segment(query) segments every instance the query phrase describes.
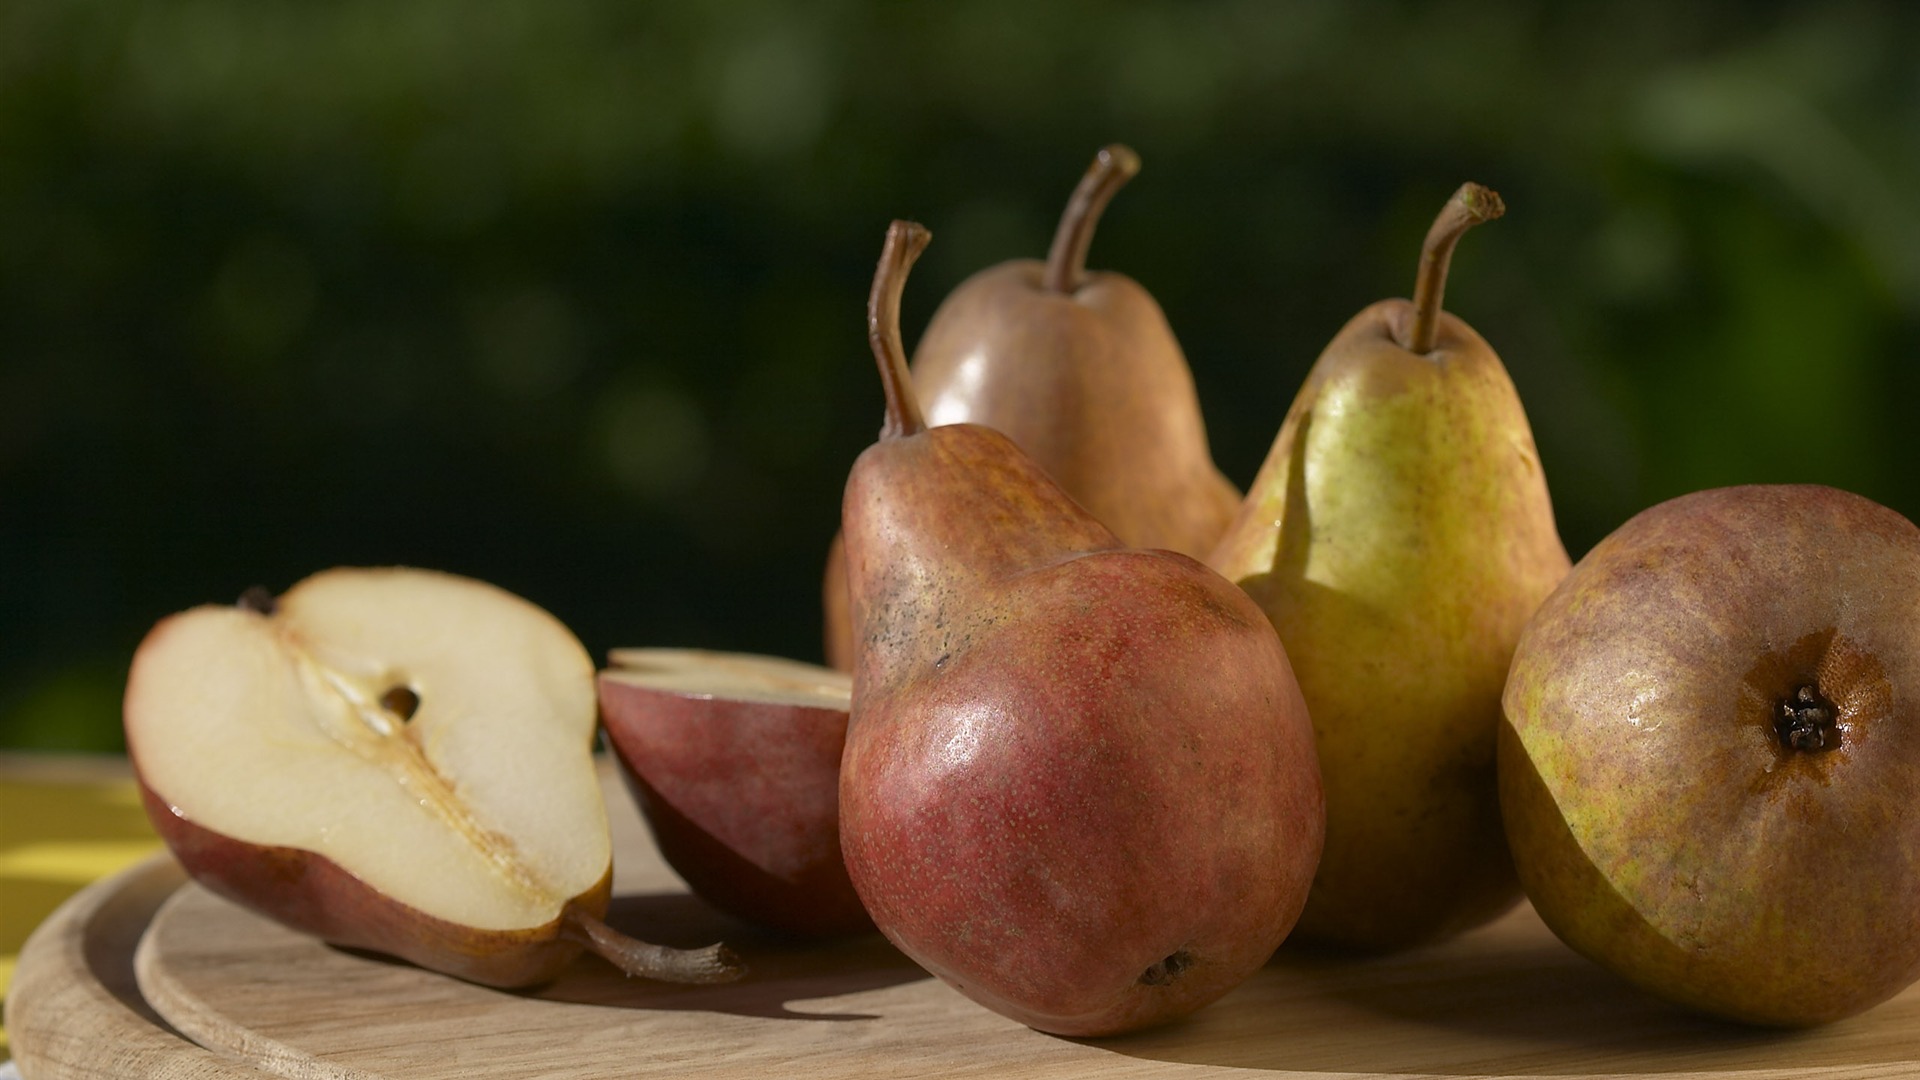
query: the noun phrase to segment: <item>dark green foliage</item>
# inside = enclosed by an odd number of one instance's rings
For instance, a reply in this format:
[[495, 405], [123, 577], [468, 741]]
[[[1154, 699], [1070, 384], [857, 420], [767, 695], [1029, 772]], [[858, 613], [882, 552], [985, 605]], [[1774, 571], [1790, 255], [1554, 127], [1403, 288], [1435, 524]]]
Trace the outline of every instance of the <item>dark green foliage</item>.
[[1159, 296], [1190, 355], [1222, 469], [1250, 481], [1307, 366], [1347, 318], [1373, 299], [1407, 293], [1426, 221], [1462, 179], [1501, 190], [1511, 214], [1461, 246], [1448, 303], [1494, 343], [1527, 400], [1569, 548], [1576, 556], [1637, 509], [1692, 488], [1753, 481], [1824, 481], [1920, 516], [1920, 472], [1908, 466], [1920, 325], [1920, 23], [1899, 4], [1210, 3], [543, 3], [10, 0], [0, 6], [0, 746], [113, 746], [118, 682], [140, 634], [162, 614], [341, 563], [411, 563], [485, 577], [551, 608], [599, 654], [615, 644], [690, 644], [818, 656], [818, 573], [847, 467], [878, 427], [881, 400], [864, 340], [865, 289], [887, 220], [913, 216], [936, 234], [905, 301], [909, 342], [948, 288], [990, 261], [1044, 252], [1058, 208], [1096, 146], [1120, 138], [1141, 151], [1146, 169], [1108, 212], [1090, 262], [1132, 273]]

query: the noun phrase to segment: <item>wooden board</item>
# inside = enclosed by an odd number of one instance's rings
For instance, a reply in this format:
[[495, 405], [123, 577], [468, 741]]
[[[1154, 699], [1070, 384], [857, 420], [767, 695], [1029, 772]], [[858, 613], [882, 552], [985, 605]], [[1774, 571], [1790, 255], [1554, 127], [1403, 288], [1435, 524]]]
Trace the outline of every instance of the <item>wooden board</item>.
[[[1886, 1077], [1920, 1075], [1920, 992], [1912, 991], [1858, 1018], [1809, 1033], [1763, 1033], [1693, 1017], [1635, 992], [1559, 945], [1526, 907], [1463, 939], [1405, 956], [1362, 961], [1289, 953], [1216, 1005], [1175, 1026], [1115, 1040], [1077, 1041], [1044, 1036], [984, 1011], [925, 975], [875, 936], [833, 945], [795, 945], [732, 923], [689, 896], [661, 863], [618, 786], [610, 791], [620, 861], [614, 924], [676, 945], [727, 938], [753, 967], [743, 984], [684, 989], [630, 981], [588, 959], [542, 990], [518, 995], [471, 986], [386, 960], [331, 948], [289, 932], [190, 885], [156, 863], [79, 896], [30, 942], [8, 1017], [26, 1080], [105, 1076], [218, 1077], [716, 1076], [857, 1077], [877, 1076], [1198, 1077], [1262, 1072], [1275, 1077], [1467, 1076]], [[137, 936], [140, 994], [127, 986]], [[174, 1029], [220, 1051], [219, 1057], [186, 1043]], [[54, 1046], [48, 1026], [71, 1030]]]
[[173, 860], [163, 854], [81, 890], [46, 920], [26, 943], [6, 1001], [6, 1021], [16, 1062], [27, 1080], [123, 1080], [140, 1076], [199, 1080], [257, 1080], [267, 1074], [204, 1049], [169, 1029], [138, 992], [132, 961], [137, 944], [155, 911], [187, 880]]

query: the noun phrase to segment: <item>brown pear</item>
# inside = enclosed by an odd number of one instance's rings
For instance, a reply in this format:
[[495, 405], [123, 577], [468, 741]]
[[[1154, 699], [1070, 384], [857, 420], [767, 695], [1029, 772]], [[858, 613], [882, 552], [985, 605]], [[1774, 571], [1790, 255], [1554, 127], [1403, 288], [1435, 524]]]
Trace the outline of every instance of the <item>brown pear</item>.
[[1413, 301], [1387, 300], [1368, 307], [1347, 324], [1317, 359], [1236, 519], [1209, 563], [1245, 589], [1272, 619], [1295, 666], [1312, 718], [1329, 804], [1326, 848], [1299, 936], [1380, 951], [1433, 940], [1489, 920], [1520, 896], [1502, 830], [1494, 770], [1502, 684], [1523, 625], [1568, 569], [1530, 427], [1509, 375], [1486, 341], [1440, 306], [1453, 245], [1469, 227], [1504, 212], [1497, 194], [1469, 183], [1450, 200], [1426, 238]]
[[[1086, 256], [1095, 226], [1110, 197], [1139, 170], [1139, 157], [1118, 143], [1102, 149], [1069, 200], [1045, 263], [1030, 259], [1008, 261], [979, 272], [957, 287], [936, 311], [913, 356], [913, 382], [928, 424], [976, 423], [999, 430], [1028, 454], [1087, 511], [1131, 547], [1168, 549], [1204, 559], [1238, 508], [1241, 493], [1213, 465], [1191, 371], [1160, 307], [1146, 290], [1123, 273], [1087, 271]], [[850, 668], [844, 568], [837, 538], [829, 554], [824, 589], [827, 661], [836, 668]]]
[[1102, 1036], [1170, 1020], [1215, 1000], [1260, 967], [1297, 918], [1319, 851], [1324, 812], [1305, 708], [1277, 635], [1245, 594], [1191, 558], [1169, 551], [1128, 549], [1003, 434], [976, 424], [927, 427], [914, 397], [898, 335], [899, 287], [927, 232], [902, 221], [890, 230], [871, 299], [870, 330], [887, 397], [887, 425], [851, 469], [842, 512], [856, 647], [850, 722], [840, 784], [841, 841], [849, 875], [875, 923], [898, 948], [968, 997], [1044, 1032]]

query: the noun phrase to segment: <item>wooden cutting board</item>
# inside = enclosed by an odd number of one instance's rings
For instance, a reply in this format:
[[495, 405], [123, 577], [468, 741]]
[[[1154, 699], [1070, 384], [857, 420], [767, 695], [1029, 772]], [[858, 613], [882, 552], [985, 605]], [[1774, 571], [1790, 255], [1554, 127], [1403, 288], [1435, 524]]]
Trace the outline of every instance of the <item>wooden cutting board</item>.
[[609, 788], [619, 860], [614, 925], [674, 945], [728, 939], [752, 967], [745, 982], [725, 987], [677, 988], [630, 981], [587, 959], [550, 986], [525, 995], [490, 990], [300, 937], [189, 884], [160, 859], [78, 895], [27, 944], [7, 1020], [25, 1080], [134, 1076], [363, 1078], [720, 1076], [845, 1077], [893, 1076], [1196, 1077], [1262, 1072], [1278, 1077], [1446, 1076], [1887, 1077], [1920, 1075], [1920, 991], [1912, 991], [1858, 1018], [1808, 1033], [1763, 1033], [1696, 1018], [1639, 994], [1568, 951], [1525, 906], [1484, 930], [1413, 954], [1370, 960], [1287, 954], [1216, 1005], [1177, 1025], [1125, 1038], [1084, 1042], [1045, 1036], [995, 1016], [931, 979], [876, 936], [821, 946], [791, 943], [727, 920], [688, 895], [662, 864], [617, 783]]

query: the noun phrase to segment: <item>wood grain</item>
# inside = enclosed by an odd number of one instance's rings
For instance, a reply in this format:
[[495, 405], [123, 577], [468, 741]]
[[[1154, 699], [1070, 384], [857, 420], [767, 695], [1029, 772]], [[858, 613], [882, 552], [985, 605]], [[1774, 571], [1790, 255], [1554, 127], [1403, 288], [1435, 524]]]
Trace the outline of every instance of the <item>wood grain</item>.
[[5, 1008], [12, 1053], [23, 1077], [33, 1080], [123, 1080], [134, 1077], [168, 1077], [183, 1080], [257, 1080], [266, 1073], [213, 1054], [170, 1030], [139, 994], [132, 968], [133, 952], [154, 911], [187, 880], [169, 856], [160, 855], [80, 891], [40, 925], [24, 945]]
[[141, 984], [158, 1009], [186, 1033], [287, 1076], [440, 1078], [467, 1075], [482, 1061], [494, 1076], [731, 1076], [773, 1074], [801, 1077], [1021, 1075], [1039, 1077], [1208, 1076], [1255, 1069], [1283, 1076], [1738, 1075], [1757, 1076], [1914, 1076], [1918, 1000], [1911, 994], [1854, 1021], [1795, 1036], [1753, 1031], [1696, 1018], [1640, 995], [1566, 951], [1526, 908], [1453, 945], [1380, 961], [1288, 956], [1188, 1023], [1127, 1038], [1084, 1043], [1041, 1035], [983, 1010], [922, 973], [876, 938], [832, 946], [799, 946], [746, 932], [678, 892], [628, 894], [614, 914], [617, 925], [683, 945], [729, 936], [753, 970], [743, 985], [689, 989], [636, 983], [586, 961], [534, 995], [504, 994], [318, 945], [190, 887], [161, 910], [141, 950]]
[[[745, 982], [725, 987], [669, 987], [629, 980], [587, 958], [538, 992], [515, 994], [468, 985], [387, 960], [328, 947], [279, 927], [151, 867], [93, 895], [90, 916], [66, 908], [48, 927], [94, 925], [95, 970], [126, 970], [140, 926], [139, 983], [160, 1015], [142, 1012], [144, 1002], [59, 984], [55, 970], [22, 970], [28, 1019], [45, 1026], [61, 1010], [79, 1033], [51, 1056], [44, 1032], [15, 1031], [27, 1080], [106, 1076], [235, 1077], [271, 1074], [303, 1077], [776, 1076], [804, 1078], [887, 1076], [1186, 1077], [1264, 1074], [1276, 1077], [1803, 1077], [1890, 1077], [1920, 1075], [1920, 994], [1912, 991], [1863, 1016], [1815, 1031], [1784, 1034], [1738, 1028], [1691, 1016], [1638, 993], [1564, 949], [1524, 906], [1487, 929], [1438, 947], [1371, 961], [1289, 952], [1220, 1003], [1175, 1026], [1120, 1039], [1082, 1042], [1040, 1035], [975, 1006], [919, 970], [875, 935], [829, 945], [797, 943], [747, 929], [688, 896], [658, 858], [617, 784], [610, 793], [619, 859], [614, 924], [680, 946], [727, 938], [753, 967]], [[232, 1059], [198, 1051], [165, 1028], [161, 1017]], [[101, 936], [103, 906], [127, 918], [114, 941]], [[114, 1045], [132, 1048], [110, 1067], [80, 1058]]]

